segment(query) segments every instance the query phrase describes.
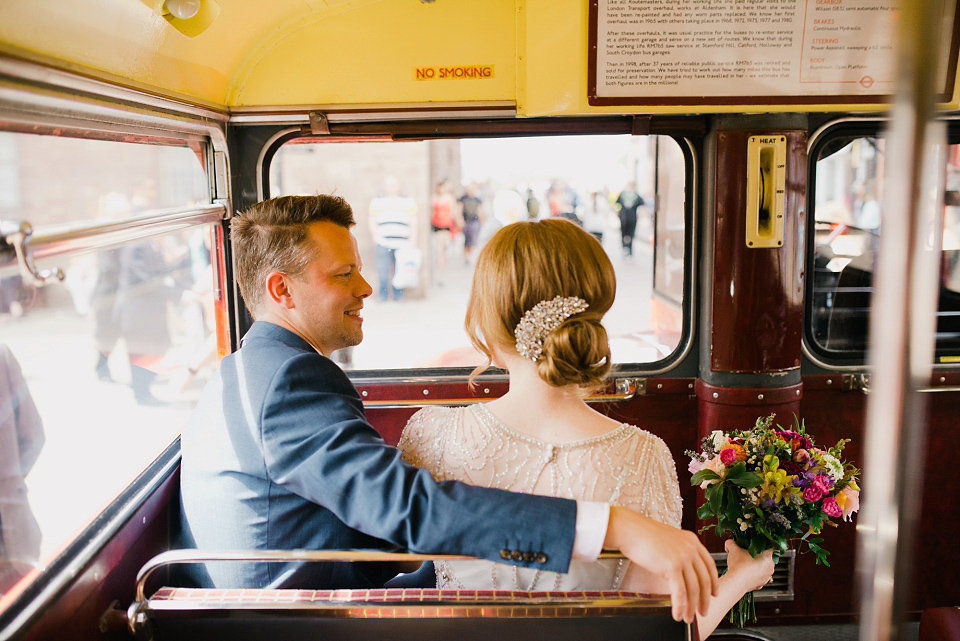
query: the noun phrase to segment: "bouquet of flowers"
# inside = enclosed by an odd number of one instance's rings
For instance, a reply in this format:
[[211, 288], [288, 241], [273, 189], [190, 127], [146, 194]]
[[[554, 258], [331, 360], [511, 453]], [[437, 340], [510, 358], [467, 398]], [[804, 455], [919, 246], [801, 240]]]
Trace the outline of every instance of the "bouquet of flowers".
[[[758, 418], [752, 430], [714, 431], [702, 440], [702, 452], [689, 451], [691, 483], [704, 489], [705, 502], [698, 510], [699, 519], [716, 519], [716, 523], [705, 526], [700, 532], [713, 528], [718, 537], [730, 532], [735, 543], [755, 556], [768, 549], [773, 549], [775, 562], [793, 543], [804, 544], [817, 556], [817, 562], [829, 566], [826, 558], [829, 553], [820, 545], [823, 539], [818, 536], [824, 526], [836, 526], [832, 519], [849, 519], [859, 508], [859, 488], [856, 480], [859, 470], [841, 459], [842, 450], [849, 440], [845, 438], [829, 449], [820, 449], [806, 432], [803, 423], [795, 420], [795, 430], [786, 430], [773, 424], [774, 415]], [[750, 619], [756, 621], [753, 592], [746, 594], [730, 612], [730, 621], [741, 627]]]

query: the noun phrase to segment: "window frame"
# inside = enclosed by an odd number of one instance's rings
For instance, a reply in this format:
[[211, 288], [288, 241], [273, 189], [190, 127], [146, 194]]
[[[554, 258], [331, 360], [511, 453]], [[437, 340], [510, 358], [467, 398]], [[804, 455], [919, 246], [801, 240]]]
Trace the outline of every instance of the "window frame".
[[[614, 363], [609, 378], [644, 377], [666, 373], [679, 367], [692, 351], [696, 329], [694, 298], [697, 272], [694, 266], [698, 238], [695, 228], [698, 180], [697, 159], [705, 130], [703, 118], [686, 117], [617, 117], [551, 119], [547, 118], [466, 120], [458, 119], [374, 121], [328, 120], [329, 133], [316, 133], [308, 126], [276, 126], [268, 136], [263, 130], [255, 133], [264, 140], [258, 152], [255, 167], [258, 202], [270, 194], [270, 164], [277, 152], [285, 143], [298, 138], [311, 138], [336, 144], [343, 142], [403, 142], [446, 139], [522, 137], [572, 135], [652, 135], [669, 136], [678, 144], [685, 162], [684, 243], [684, 277], [681, 310], [683, 321], [679, 343], [673, 352], [663, 359], [646, 363]], [[465, 382], [473, 367], [423, 368], [348, 370], [347, 375], [357, 384], [374, 385], [418, 382]], [[484, 382], [502, 382], [507, 380], [506, 371], [491, 367], [476, 380]], [[238, 319], [237, 334], [242, 336], [253, 322], [246, 312]]]
[[[820, 127], [810, 138], [808, 145], [807, 190], [806, 203], [809, 223], [807, 227], [804, 252], [807, 277], [804, 284], [804, 318], [802, 340], [802, 350], [805, 357], [815, 365], [825, 370], [866, 371], [868, 367], [868, 348], [861, 351], [850, 350], [843, 352], [828, 349], [820, 345], [813, 333], [814, 270], [816, 250], [816, 194], [815, 190], [818, 158], [824, 147], [839, 138], [870, 137], [882, 138], [889, 121], [888, 117], [849, 117], [831, 121]], [[960, 144], [960, 115], [941, 118], [948, 126], [948, 144]], [[936, 347], [933, 368], [938, 369], [956, 369], [956, 364], [936, 362], [936, 358], [947, 353]]]
[[[0, 106], [0, 131], [112, 141], [125, 143], [185, 146], [192, 142], [203, 145], [209, 203], [150, 212], [106, 226], [101, 222], [39, 227], [24, 242], [28, 257], [48, 258], [88, 252], [168, 232], [179, 231], [221, 221], [218, 234], [222, 239], [230, 213], [230, 174], [226, 135], [228, 113], [86, 78], [25, 61], [7, 59], [0, 62], [7, 84]], [[13, 596], [0, 613], [0, 638], [15, 635], [76, 586], [77, 578], [89, 572], [98, 572], [93, 565], [132, 517], [148, 503], [155, 491], [174, 474], [181, 459], [179, 434], [151, 459], [133, 481], [117, 488], [116, 494], [100, 512], [89, 515], [89, 522], [51, 557], [47, 566]], [[20, 267], [9, 246], [0, 243], [7, 250], [0, 253], [0, 269], [6, 271]], [[228, 287], [223, 300], [230, 318], [235, 316], [236, 295]], [[229, 249], [226, 245], [225, 281], [232, 283]]]

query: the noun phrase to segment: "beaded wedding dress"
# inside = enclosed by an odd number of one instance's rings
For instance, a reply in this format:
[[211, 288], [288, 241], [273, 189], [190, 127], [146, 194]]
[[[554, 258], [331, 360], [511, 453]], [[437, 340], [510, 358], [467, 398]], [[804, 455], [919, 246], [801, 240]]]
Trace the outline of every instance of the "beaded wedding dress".
[[[457, 480], [474, 485], [588, 501], [599, 501], [625, 507], [664, 523], [679, 527], [681, 514], [679, 487], [673, 458], [662, 439], [626, 423], [604, 435], [564, 444], [551, 444], [515, 431], [504, 425], [482, 403], [462, 408], [430, 407], [417, 412], [405, 427], [399, 446], [405, 460], [429, 471], [436, 480]], [[562, 590], [619, 589], [629, 562], [624, 560], [603, 560], [592, 563], [573, 561], [567, 575], [478, 560], [474, 561], [436, 562], [438, 589]]]

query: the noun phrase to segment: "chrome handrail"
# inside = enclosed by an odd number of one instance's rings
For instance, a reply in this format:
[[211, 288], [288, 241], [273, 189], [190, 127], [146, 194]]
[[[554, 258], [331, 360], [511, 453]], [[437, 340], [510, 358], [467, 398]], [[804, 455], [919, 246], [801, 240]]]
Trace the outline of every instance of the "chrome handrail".
[[934, 354], [935, 311], [937, 306], [935, 260], [941, 252], [927, 249], [941, 246], [935, 218], [943, 206], [928, 202], [928, 194], [939, 192], [924, 183], [929, 176], [945, 176], [944, 167], [929, 167], [927, 149], [944, 130], [942, 122], [936, 135], [932, 130], [934, 111], [934, 86], [939, 68], [938, 37], [944, 10], [943, 0], [901, 0], [898, 13], [897, 74], [887, 152], [886, 196], [882, 213], [882, 230], [875, 274], [875, 290], [870, 310], [869, 359], [873, 392], [868, 395], [863, 470], [863, 501], [857, 528], [857, 568], [860, 586], [860, 641], [877, 641], [898, 638], [909, 593], [907, 584], [921, 496], [925, 434], [925, 398], [918, 392], [930, 379]]
[[[871, 381], [869, 373], [858, 373], [850, 375], [844, 375], [844, 389], [853, 390], [858, 390], [866, 394], [872, 393]], [[945, 393], [960, 392], [960, 385], [945, 385], [941, 386], [932, 386], [914, 389], [916, 393]]]
[[214, 203], [149, 211], [130, 217], [115, 220], [34, 228], [30, 223], [25, 221], [7, 222], [0, 223], [0, 238], [15, 249], [14, 256], [0, 263], [0, 270], [18, 265], [23, 276], [40, 286], [52, 278], [63, 279], [63, 272], [58, 267], [51, 270], [37, 270], [34, 261], [66, 255], [98, 250], [159, 234], [226, 219], [228, 211], [225, 202]]
[[[375, 550], [309, 550], [305, 549], [285, 550], [215, 550], [179, 549], [164, 552], [150, 559], [138, 572], [135, 594], [135, 601], [141, 603], [145, 601], [145, 584], [150, 575], [160, 568], [174, 565], [226, 561], [241, 561], [274, 563], [287, 562], [395, 562], [411, 561], [422, 562], [438, 560], [451, 561], [476, 560], [475, 557], [459, 555], [424, 554]], [[604, 551], [599, 555], [600, 559], [618, 559], [625, 558], [618, 552]]]

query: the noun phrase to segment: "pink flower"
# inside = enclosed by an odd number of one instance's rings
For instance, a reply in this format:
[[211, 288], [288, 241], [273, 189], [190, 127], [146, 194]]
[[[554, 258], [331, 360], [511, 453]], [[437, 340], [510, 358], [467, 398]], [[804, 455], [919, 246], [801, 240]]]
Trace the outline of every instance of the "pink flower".
[[804, 449], [798, 449], [794, 452], [793, 459], [797, 464], [803, 464], [810, 460], [810, 455], [808, 451]]
[[721, 462], [725, 465], [729, 466], [737, 462], [744, 462], [747, 458], [747, 454], [743, 446], [735, 443], [733, 443], [721, 449], [720, 456]]
[[720, 456], [715, 456], [703, 465], [703, 469], [709, 469], [721, 475], [725, 471], [725, 467], [722, 462]]
[[[721, 478], [726, 470], [726, 468], [720, 460], [720, 456], [716, 456], [704, 464], [701, 469], [708, 469], [717, 473]], [[717, 480], [705, 480], [700, 485], [701, 489], [705, 489], [709, 486], [718, 482]]]
[[830, 481], [826, 476], [821, 474], [815, 477], [812, 481], [812, 486], [818, 489], [821, 494], [826, 494], [832, 489], [832, 485]]
[[688, 470], [691, 475], [695, 474], [703, 468], [703, 464], [700, 460], [692, 457], [688, 466]]
[[814, 503], [820, 499], [824, 495], [821, 491], [812, 484], [806, 488], [803, 493], [803, 498], [809, 503]]
[[836, 498], [832, 497], [829, 497], [824, 500], [822, 507], [827, 516], [835, 518], [842, 516], [843, 512], [842, 508], [838, 504]]

